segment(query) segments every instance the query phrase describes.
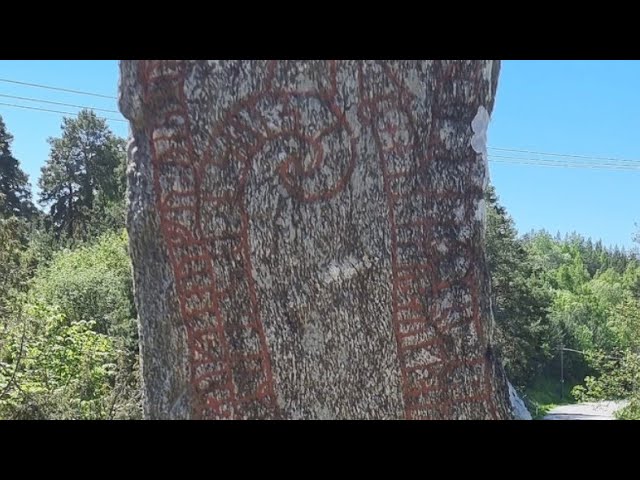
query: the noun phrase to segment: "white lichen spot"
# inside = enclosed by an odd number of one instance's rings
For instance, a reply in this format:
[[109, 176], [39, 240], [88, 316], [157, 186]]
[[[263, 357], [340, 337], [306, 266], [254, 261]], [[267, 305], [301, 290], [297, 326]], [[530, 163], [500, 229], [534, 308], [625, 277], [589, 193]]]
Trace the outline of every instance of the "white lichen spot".
[[332, 260], [326, 268], [320, 275], [320, 280], [327, 285], [335, 282], [339, 283], [348, 280], [357, 274], [360, 269], [365, 268], [369, 268], [371, 265], [370, 259], [366, 256], [360, 260], [350, 256], [340, 261]]
[[305, 328], [302, 340], [303, 347], [306, 352], [312, 353], [316, 353], [321, 354], [324, 350], [325, 341], [323, 333], [314, 323], [310, 323]]
[[481, 199], [477, 204], [475, 212], [475, 217], [474, 215], [475, 220], [484, 224], [485, 220], [486, 212], [486, 203], [484, 199]]
[[334, 420], [335, 416], [331, 410], [325, 406], [319, 406], [317, 407], [316, 408], [316, 414], [318, 419], [321, 420]]
[[426, 366], [432, 364], [442, 362], [442, 357], [432, 354], [434, 353], [425, 349], [419, 349], [416, 354], [414, 358], [415, 358], [415, 363]]
[[443, 254], [447, 253], [448, 249], [447, 245], [443, 242], [442, 242], [438, 244], [436, 248], [437, 248], [438, 252], [442, 253]]
[[464, 205], [460, 205], [454, 209], [454, 213], [456, 221], [460, 223], [462, 222], [464, 218], [465, 210]]

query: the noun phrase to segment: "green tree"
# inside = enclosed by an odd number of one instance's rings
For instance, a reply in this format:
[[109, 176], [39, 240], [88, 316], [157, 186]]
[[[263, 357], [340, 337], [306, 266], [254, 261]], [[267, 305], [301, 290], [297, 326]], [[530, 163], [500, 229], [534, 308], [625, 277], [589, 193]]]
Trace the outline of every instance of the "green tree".
[[[123, 172], [124, 158], [124, 140], [115, 136], [106, 125], [106, 121], [96, 116], [95, 112], [84, 110], [79, 113], [77, 118], [63, 118], [62, 137], [48, 139], [51, 146], [49, 158], [43, 168], [39, 184], [41, 189], [40, 200], [41, 204], [49, 206], [49, 222], [58, 236], [64, 233], [67, 237], [89, 238], [94, 223], [103, 221], [104, 214], [113, 211], [113, 205], [123, 201], [124, 176]], [[124, 216], [119, 223], [124, 224]]]
[[[560, 373], [560, 347], [575, 351], [564, 353], [564, 382], [577, 386], [573, 391], [577, 399], [630, 398], [632, 402], [622, 415], [625, 419], [640, 416], [640, 393], [638, 389], [638, 364], [640, 329], [640, 261], [631, 252], [615, 247], [605, 247], [601, 241], [593, 241], [576, 233], [553, 236], [545, 231], [532, 232], [519, 239], [505, 210], [499, 206], [494, 190], [487, 191], [487, 250], [492, 279], [494, 313], [498, 327], [496, 334], [509, 373], [517, 385], [528, 387], [526, 392], [546, 403], [561, 401], [558, 380]], [[544, 311], [536, 315], [526, 309], [535, 298], [543, 299]], [[538, 317], [540, 321], [532, 323], [530, 319]], [[538, 330], [531, 331], [532, 324], [538, 326]], [[540, 378], [531, 378], [536, 372]]]
[[5, 294], [20, 284], [20, 268], [21, 254], [25, 249], [26, 223], [20, 219], [15, 217], [8, 218], [0, 218], [0, 296]]
[[[21, 270], [21, 258], [25, 248], [23, 238], [25, 234], [25, 221], [16, 217], [0, 218], [0, 352], [2, 352], [6, 344], [6, 334], [11, 329], [17, 305], [13, 299], [23, 284], [23, 278]], [[0, 357], [0, 376], [7, 370]]]
[[[54, 253], [50, 259], [37, 262], [37, 269], [27, 291], [13, 296], [0, 332], [0, 418], [136, 418], [140, 416], [140, 397], [136, 317], [132, 296], [132, 286], [126, 232], [104, 234], [98, 240]], [[31, 256], [39, 256], [39, 246], [34, 252], [21, 252], [29, 264]]]
[[554, 273], [567, 260], [567, 256], [563, 253], [560, 242], [554, 238], [547, 232], [543, 230], [538, 232], [531, 232], [523, 237], [523, 245], [527, 252], [532, 263], [534, 270], [541, 273], [544, 277], [547, 284], [551, 287], [556, 287], [556, 281]]
[[551, 299], [548, 290], [534, 268], [528, 253], [519, 240], [512, 220], [506, 211], [499, 203], [494, 188], [490, 187], [486, 192], [487, 210], [487, 222], [486, 241], [487, 257], [492, 283], [492, 305], [497, 326], [496, 339], [498, 348], [510, 379], [517, 386], [523, 387], [529, 384], [542, 369], [551, 355], [551, 330], [547, 315]]
[[594, 374], [585, 377], [585, 385], [574, 388], [573, 395], [580, 400], [629, 399], [630, 405], [620, 413], [621, 418], [630, 419], [640, 419], [640, 298], [636, 295], [637, 277], [637, 261], [627, 261], [627, 267], [623, 275], [619, 274], [615, 265], [593, 279], [587, 286], [605, 310], [602, 319], [594, 321], [588, 328], [592, 333], [593, 345], [587, 352], [587, 360]]
[[135, 418], [140, 416], [136, 377], [137, 371], [127, 366], [126, 353], [118, 339], [96, 332], [91, 321], [70, 322], [56, 307], [44, 304], [37, 300], [24, 306], [21, 318], [5, 335], [7, 340], [6, 347], [0, 350], [0, 360], [6, 368], [0, 369], [0, 419], [90, 419]]
[[46, 267], [39, 269], [32, 282], [30, 293], [48, 305], [57, 305], [70, 322], [91, 321], [95, 330], [99, 333], [126, 338], [130, 349], [137, 349], [136, 313], [133, 301], [131, 270], [126, 232], [122, 231], [118, 233], [107, 233], [91, 243], [57, 253]]
[[30, 187], [28, 181], [28, 177], [20, 167], [18, 161], [13, 155], [11, 151], [11, 144], [13, 140], [13, 136], [8, 132], [5, 123], [0, 115], [0, 217], [8, 217], [12, 216], [29, 217], [34, 212], [34, 207], [31, 201]]

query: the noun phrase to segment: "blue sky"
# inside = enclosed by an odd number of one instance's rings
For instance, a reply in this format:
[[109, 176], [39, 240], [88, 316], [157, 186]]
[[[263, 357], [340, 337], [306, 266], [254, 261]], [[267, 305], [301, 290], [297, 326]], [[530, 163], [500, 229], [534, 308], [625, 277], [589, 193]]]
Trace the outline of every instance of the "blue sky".
[[[496, 103], [489, 133], [489, 145], [495, 147], [591, 156], [623, 158], [640, 160], [640, 90], [640, 61], [503, 61]], [[520, 233], [543, 228], [555, 233], [577, 232], [595, 239], [601, 238], [605, 244], [633, 247], [632, 237], [640, 220], [640, 171], [625, 171], [546, 167], [499, 163], [491, 163], [491, 178], [503, 204], [513, 217]], [[0, 61], [0, 78], [61, 87], [116, 96], [118, 77], [118, 61]], [[0, 114], [14, 137], [13, 150], [34, 185], [48, 154], [47, 138], [60, 135], [61, 115], [0, 105]], [[116, 100], [85, 96], [0, 82], [0, 95], [10, 95], [117, 110]], [[29, 102], [0, 96], [0, 102], [75, 112], [75, 108]], [[125, 122], [108, 121], [115, 134], [126, 136], [129, 128]], [[120, 114], [98, 112], [111, 118], [123, 120]]]
[[[566, 154], [633, 159], [640, 159], [640, 61], [504, 61], [502, 65], [496, 103], [488, 138], [489, 146]], [[554, 233], [576, 231], [584, 235], [602, 239], [605, 244], [629, 247], [635, 246], [631, 238], [636, 231], [635, 223], [640, 223], [640, 171], [624, 171], [531, 166], [491, 163], [491, 179], [502, 202], [513, 217], [520, 232], [544, 228]]]

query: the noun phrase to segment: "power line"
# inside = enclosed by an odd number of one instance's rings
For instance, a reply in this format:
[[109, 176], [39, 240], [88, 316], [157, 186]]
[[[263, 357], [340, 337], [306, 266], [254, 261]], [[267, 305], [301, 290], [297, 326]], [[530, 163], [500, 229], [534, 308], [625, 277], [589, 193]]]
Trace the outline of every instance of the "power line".
[[[599, 169], [620, 170], [629, 170], [636, 171], [640, 170], [640, 161], [628, 161], [623, 164], [608, 163], [602, 164], [593, 164], [582, 162], [569, 161], [565, 162], [543, 159], [535, 159], [520, 157], [507, 156], [490, 154], [489, 157], [490, 162], [513, 164], [535, 166], [541, 166], [567, 168], [582, 168]], [[78, 113], [48, 109], [0, 102], [0, 105], [12, 107], [59, 114], [74, 116]], [[98, 117], [110, 121], [127, 122], [126, 120], [107, 117]], [[65, 104], [57, 102], [48, 102], [62, 105], [73, 106], [69, 104]], [[589, 158], [597, 158], [595, 157], [586, 157]], [[0, 95], [5, 97], [8, 95]]]
[[[636, 161], [627, 161], [627, 163], [621, 164], [608, 163], [602, 164], [591, 164], [584, 162], [577, 162], [573, 161], [563, 162], [551, 160], [525, 158], [490, 154], [489, 157], [490, 162], [513, 164], [535, 166], [541, 166], [567, 168], [582, 168], [636, 171], [640, 171], [640, 162]], [[40, 108], [0, 102], [0, 105], [12, 107], [73, 116], [77, 113], [64, 111]], [[112, 121], [127, 122], [127, 120], [118, 119], [106, 117], [98, 117], [105, 120]], [[73, 106], [69, 104], [65, 104], [57, 102], [48, 102], [62, 105]], [[586, 157], [589, 158], [597, 158], [595, 157]], [[6, 97], [7, 95], [0, 95]]]
[[575, 158], [595, 160], [614, 161], [621, 162], [638, 162], [639, 160], [626, 159], [607, 157], [590, 156], [571, 154], [565, 154], [524, 150], [504, 148], [494, 147], [489, 147], [487, 149], [507, 152], [511, 152], [533, 154], [547, 156], [562, 157]]
[[[600, 161], [605, 163], [595, 163], [567, 161], [563, 162], [541, 158], [532, 158], [490, 154], [490, 160], [494, 162], [538, 166], [545, 166], [571, 168], [587, 168], [621, 170], [640, 170], [640, 160], [570, 154], [564, 154], [553, 152], [542, 152], [530, 150], [495, 147], [488, 146], [489, 150], [505, 152], [530, 154], [564, 158], [571, 158]], [[0, 78], [0, 82], [10, 83], [60, 91], [103, 98], [116, 99], [118, 97], [91, 92], [82, 91], [52, 86]], [[120, 113], [118, 111], [37, 99], [1, 94], [1, 97], [58, 105], [76, 108], [84, 108], [111, 113]], [[75, 113], [34, 107], [30, 107], [0, 102], [0, 105], [68, 115], [75, 115]], [[102, 117], [106, 120], [123, 122], [127, 120]]]
[[[552, 152], [542, 152], [529, 150], [498, 147], [493, 147], [489, 146], [488, 149], [498, 151], [518, 153], [523, 153], [548, 156], [574, 158], [609, 161], [624, 162], [638, 162], [639, 160], [624, 159], [611, 157], [607, 157], [589, 156], [573, 154], [563, 154]], [[16, 84], [61, 91], [65, 92], [111, 99], [117, 99], [117, 97], [98, 93], [70, 89], [20, 81], [0, 78], [0, 82]], [[114, 110], [101, 109], [90, 107], [80, 106], [55, 102], [39, 100], [44, 103], [49, 103], [80, 108], [90, 108], [97, 110], [113, 113], [121, 113]], [[7, 95], [0, 95], [0, 96], [25, 100], [34, 101], [34, 99], [23, 97], [14, 97]]]
[[[0, 105], [18, 108], [47, 112], [74, 116], [78, 113], [55, 110], [33, 107], [26, 106], [1, 102], [0, 101]], [[106, 117], [98, 117], [105, 120], [123, 122], [127, 122], [127, 120], [118, 119]]]
[[577, 165], [588, 167], [596, 166], [611, 167], [633, 168], [637, 167], [640, 168], [640, 161], [616, 162], [600, 162], [596, 163], [590, 162], [579, 161], [567, 159], [563, 161], [562, 160], [558, 160], [512, 156], [490, 154], [487, 156], [494, 158], [502, 158], [517, 161], [523, 161], [536, 162], [554, 165], [562, 165], [566, 164]]
[[540, 161], [536, 160], [512, 157], [494, 157], [490, 155], [488, 160], [495, 163], [503, 163], [519, 165], [542, 166], [560, 168], [575, 168], [598, 169], [625, 171], [640, 171], [640, 165], [625, 165], [603, 164], [592, 164], [573, 162]]
[[0, 78], [0, 82], [16, 84], [39, 88], [54, 90], [77, 94], [86, 95], [104, 98], [112, 99], [116, 99], [118, 97], [101, 94], [70, 89], [39, 84], [25, 82], [13, 80], [8, 79]]
[[563, 168], [577, 168], [598, 170], [625, 171], [636, 171], [640, 170], [639, 168], [619, 168], [602, 166], [590, 167], [582, 165], [548, 164], [544, 164], [532, 162], [516, 162], [505, 160], [490, 160], [491, 163], [499, 163], [515, 165], [519, 165], [540, 167]]
[[44, 103], [63, 106], [86, 109], [106, 112], [120, 114], [120, 112], [115, 110], [103, 109], [89, 106], [64, 103], [52, 101], [37, 99], [26, 97], [16, 96], [4, 94], [0, 94], [0, 98], [1, 97], [16, 99], [40, 103]]
[[497, 159], [489, 158], [490, 161], [496, 163], [504, 163], [518, 165], [543, 166], [549, 167], [595, 169], [616, 170], [621, 171], [625, 170], [630, 171], [636, 171], [640, 170], [640, 166], [603, 165], [590, 165], [582, 163], [545, 162], [533, 161], [526, 159]]

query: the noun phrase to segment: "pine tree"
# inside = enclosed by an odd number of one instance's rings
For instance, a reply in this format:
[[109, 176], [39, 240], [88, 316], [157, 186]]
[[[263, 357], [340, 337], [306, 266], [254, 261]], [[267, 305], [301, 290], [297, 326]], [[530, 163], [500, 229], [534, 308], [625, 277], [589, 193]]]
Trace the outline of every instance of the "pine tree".
[[13, 140], [13, 136], [8, 132], [1, 116], [0, 118], [0, 216], [5, 218], [13, 216], [24, 217], [28, 217], [32, 214], [34, 209], [31, 199], [30, 187], [28, 182], [28, 178], [24, 171], [20, 168], [18, 160], [14, 157], [11, 151], [11, 144]]
[[119, 199], [122, 194], [122, 180], [117, 172], [123, 161], [123, 140], [115, 136], [108, 127], [105, 120], [101, 119], [92, 111], [82, 110], [76, 119], [64, 118], [62, 128], [63, 132], [61, 137], [48, 139], [51, 146], [50, 156], [42, 170], [39, 185], [41, 189], [40, 202], [49, 206], [49, 221], [57, 235], [64, 233], [67, 237], [86, 236], [93, 217], [99, 216], [96, 206], [101, 210], [112, 201]]
[[551, 300], [547, 290], [543, 288], [543, 281], [536, 273], [529, 255], [517, 234], [513, 221], [505, 209], [500, 205], [494, 189], [491, 185], [487, 190], [485, 197], [487, 202], [487, 221], [486, 244], [488, 266], [491, 276], [492, 306], [497, 327], [496, 340], [501, 356], [510, 379], [516, 386], [525, 387], [544, 366], [550, 355], [551, 331], [547, 315]]

